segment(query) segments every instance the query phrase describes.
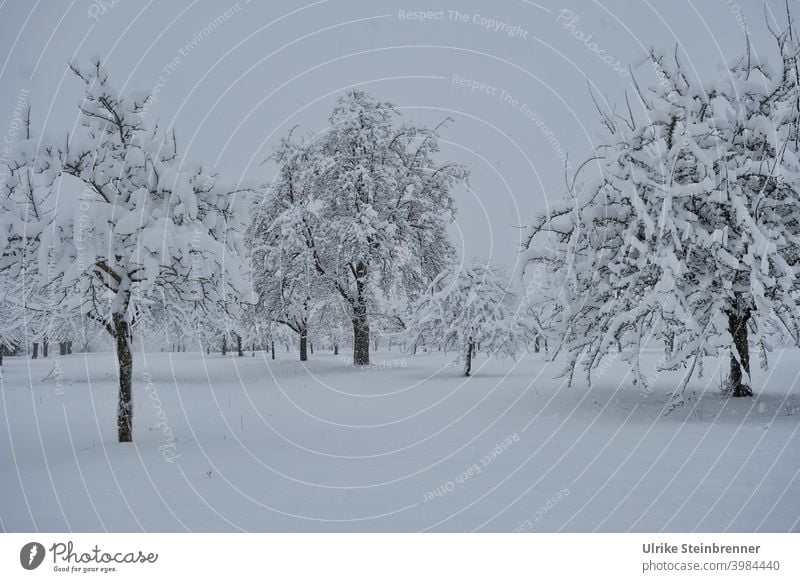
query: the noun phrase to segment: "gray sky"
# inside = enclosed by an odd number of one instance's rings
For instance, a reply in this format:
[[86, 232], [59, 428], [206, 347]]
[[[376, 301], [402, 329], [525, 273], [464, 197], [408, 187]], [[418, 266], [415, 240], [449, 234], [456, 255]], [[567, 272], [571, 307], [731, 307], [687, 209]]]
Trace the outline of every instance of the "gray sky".
[[0, 3], [0, 45], [5, 59], [0, 72], [0, 132], [7, 136], [17, 98], [31, 100], [36, 132], [66, 132], [74, 125], [81, 87], [65, 68], [68, 60], [101, 56], [117, 88], [158, 91], [147, 118], [175, 128], [185, 158], [216, 164], [227, 180], [250, 179], [269, 181], [272, 168], [260, 164], [277, 138], [297, 124], [312, 132], [323, 128], [337, 96], [352, 86], [361, 86], [379, 99], [394, 101], [406, 115], [432, 125], [449, 115], [455, 122], [443, 132], [442, 158], [465, 162], [472, 170], [470, 188], [456, 192], [459, 214], [452, 236], [463, 256], [484, 258], [513, 268], [523, 226], [564, 193], [564, 153], [575, 167], [589, 155], [601, 134], [588, 86], [612, 104], [624, 104], [624, 92], [632, 87], [628, 66], [645, 85], [656, 82], [643, 60], [650, 45], [674, 51], [676, 44], [697, 76], [707, 76], [744, 50], [744, 30], [748, 30], [756, 54], [774, 53], [764, 14], [785, 24], [784, 0], [626, 1], [530, 2], [526, 0], [445, 2], [424, 0], [403, 2], [334, 0], [249, 2], [96, 0], [42, 1], [8, 0]]

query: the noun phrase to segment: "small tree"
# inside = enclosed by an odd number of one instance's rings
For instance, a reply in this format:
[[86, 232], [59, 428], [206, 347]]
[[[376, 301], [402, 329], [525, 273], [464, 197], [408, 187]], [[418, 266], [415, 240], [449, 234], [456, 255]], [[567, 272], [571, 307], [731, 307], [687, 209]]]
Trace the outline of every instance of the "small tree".
[[310, 318], [316, 304], [332, 291], [326, 283], [321, 281], [315, 267], [313, 254], [315, 250], [309, 244], [309, 225], [314, 221], [310, 208], [312, 187], [307, 168], [314, 161], [309, 158], [309, 151], [294, 143], [289, 135], [275, 149], [272, 158], [278, 165], [278, 178], [271, 186], [248, 231], [248, 244], [252, 283], [256, 298], [252, 316], [257, 319], [274, 322], [285, 326], [296, 334], [299, 340], [299, 361], [307, 361]]
[[464, 267], [458, 271], [447, 270], [434, 279], [429, 288], [413, 306], [415, 317], [409, 326], [410, 339], [414, 344], [427, 345], [438, 342], [447, 349], [455, 348], [464, 358], [464, 376], [470, 376], [476, 346], [489, 355], [514, 357], [527, 349], [533, 334], [530, 326], [521, 315], [518, 305], [518, 298], [501, 272], [493, 267], [476, 264], [471, 267]]
[[316, 303], [310, 315], [310, 328], [314, 331], [314, 335], [323, 346], [329, 346], [335, 355], [339, 355], [339, 348], [345, 341], [349, 340], [350, 328], [347, 314], [341, 303], [340, 298], [336, 296], [330, 295], [326, 298]]
[[[19, 203], [9, 203], [15, 220], [4, 229], [4, 255], [55, 266], [55, 276], [46, 282], [58, 285], [64, 305], [99, 323], [114, 340], [119, 370], [118, 441], [131, 442], [133, 424], [131, 331], [145, 311], [155, 302], [167, 300], [177, 307], [187, 303], [216, 305], [226, 293], [242, 284], [236, 258], [241, 250], [247, 190], [220, 187], [215, 176], [193, 166], [181, 166], [174, 137], [145, 127], [142, 115], [149, 96], [126, 97], [115, 92], [98, 60], [88, 67], [70, 66], [85, 88], [76, 128], [65, 139], [43, 140], [46, 145], [32, 154], [35, 161], [12, 169], [16, 177], [7, 187], [33, 191], [38, 205], [41, 211], [33, 218], [21, 212]], [[56, 179], [78, 181], [81, 193], [55, 207], [44, 204]], [[17, 144], [17, 152], [32, 152], [33, 139]], [[24, 177], [32, 169], [33, 177]]]

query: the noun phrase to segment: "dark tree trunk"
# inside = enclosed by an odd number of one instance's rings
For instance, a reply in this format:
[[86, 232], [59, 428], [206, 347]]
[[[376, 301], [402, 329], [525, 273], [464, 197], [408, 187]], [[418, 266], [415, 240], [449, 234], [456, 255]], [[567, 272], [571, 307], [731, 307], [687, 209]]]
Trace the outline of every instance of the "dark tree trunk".
[[369, 341], [369, 323], [367, 314], [366, 293], [366, 288], [367, 266], [360, 262], [356, 267], [355, 271], [356, 277], [356, 295], [353, 302], [353, 320], [352, 318], [354, 336], [353, 341], [353, 361], [354, 365], [369, 365], [369, 352], [370, 348]]
[[237, 334], [236, 339], [237, 337], [237, 353], [238, 357], [243, 357], [242, 342], [241, 338], [242, 337]]
[[468, 340], [465, 358], [464, 374], [465, 378], [470, 376], [472, 360], [475, 349], [475, 343], [471, 335]]
[[729, 326], [729, 331], [733, 339], [734, 346], [738, 355], [738, 361], [732, 352], [730, 359], [730, 380], [731, 396], [736, 397], [748, 397], [753, 395], [752, 388], [743, 382], [743, 369], [749, 378], [750, 372], [750, 364], [747, 326], [750, 316], [750, 310], [745, 310], [743, 314], [732, 312], [728, 314]]
[[537, 335], [534, 340], [533, 350], [535, 354], [540, 352], [540, 337]]
[[49, 342], [47, 338], [43, 338], [42, 345], [42, 357], [47, 359], [48, 355]]
[[227, 336], [225, 335], [224, 334], [223, 338], [221, 354], [222, 356], [226, 356], [227, 354]]
[[[66, 345], [67, 355], [71, 355], [72, 353], [72, 347], [73, 343], [72, 340], [67, 340]], [[88, 351], [88, 346], [87, 344], [85, 351]]]
[[673, 354], [674, 348], [674, 334], [671, 333], [666, 336], [665, 347], [665, 351], [668, 356]]
[[314, 351], [313, 345], [313, 341], [310, 341], [309, 343], [309, 347], [311, 355], [313, 355]]
[[369, 365], [369, 325], [367, 319], [365, 306], [359, 306], [357, 305], [354, 312], [353, 324], [354, 342], [354, 352], [353, 361], [354, 365]]
[[32, 359], [36, 359], [38, 358], [39, 350], [39, 345], [38, 341], [33, 343], [33, 348]]
[[334, 342], [333, 348], [334, 352], [333, 350], [334, 355], [339, 355], [339, 347], [337, 342]]
[[113, 318], [117, 355], [119, 367], [119, 391], [117, 424], [118, 430], [118, 439], [119, 443], [132, 442], [133, 412], [132, 395], [132, 357], [129, 339], [129, 326], [123, 315], [115, 314]]
[[2, 367], [3, 363], [3, 358], [5, 350], [5, 346], [1, 338], [0, 339], [0, 367]]
[[275, 345], [274, 341], [271, 341], [271, 347], [270, 345], [271, 353], [271, 359], [274, 360], [275, 360]]
[[307, 328], [302, 328], [300, 332], [300, 361], [308, 361], [307, 345], [308, 341], [307, 340]]

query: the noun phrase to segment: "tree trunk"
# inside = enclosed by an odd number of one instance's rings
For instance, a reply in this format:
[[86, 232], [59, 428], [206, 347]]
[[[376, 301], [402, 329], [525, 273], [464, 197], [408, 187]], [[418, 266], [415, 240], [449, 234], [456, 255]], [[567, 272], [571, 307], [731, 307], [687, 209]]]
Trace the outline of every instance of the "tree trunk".
[[242, 343], [241, 336], [237, 335], [236, 334], [237, 342], [237, 353], [238, 357], [242, 357], [243, 356]]
[[[67, 340], [66, 345], [67, 355], [71, 355], [72, 353], [72, 344], [73, 344], [72, 340]], [[88, 343], [85, 347], [85, 351], [89, 352], [88, 347]]]
[[475, 344], [474, 339], [470, 336], [468, 340], [465, 359], [464, 374], [465, 378], [470, 376], [472, 359], [475, 348]]
[[745, 310], [743, 314], [733, 313], [735, 312], [728, 313], [729, 327], [729, 332], [733, 339], [733, 343], [738, 355], [738, 360], [732, 352], [730, 358], [730, 380], [731, 396], [736, 397], [748, 397], [753, 395], [752, 388], [748, 385], [743, 383], [743, 369], [749, 379], [750, 371], [750, 365], [747, 324], [750, 317], [750, 310]]
[[271, 341], [271, 359], [274, 360], [275, 360], [275, 345], [274, 341]]
[[36, 359], [38, 358], [39, 346], [38, 342], [34, 342], [33, 345], [33, 351], [31, 359]]
[[0, 367], [2, 367], [3, 363], [3, 358], [5, 350], [5, 346], [1, 338], [0, 341]]
[[300, 332], [300, 361], [308, 361], [307, 344], [307, 328], [302, 328]]
[[367, 319], [365, 306], [361, 306], [357, 305], [354, 311], [353, 323], [354, 343], [354, 350], [353, 361], [354, 365], [369, 365], [369, 325]]
[[539, 353], [540, 351], [540, 338], [538, 334], [534, 339], [534, 343], [533, 348], [534, 353]]
[[310, 341], [309, 343], [309, 347], [311, 355], [313, 355], [314, 351], [313, 345], [313, 341]]
[[119, 391], [117, 424], [118, 430], [118, 439], [119, 443], [132, 442], [133, 410], [132, 395], [132, 357], [129, 339], [129, 326], [123, 315], [117, 314], [113, 316], [117, 356], [119, 367]]
[[221, 354], [222, 356], [226, 356], [227, 354], [227, 336], [223, 334], [223, 338]]
[[367, 314], [366, 293], [366, 288], [367, 266], [360, 262], [355, 269], [356, 281], [356, 294], [353, 301], [353, 318], [352, 318], [354, 337], [353, 338], [353, 361], [354, 365], [369, 365], [369, 352], [370, 348], [369, 341], [369, 323]]
[[48, 357], [48, 353], [49, 343], [48, 339], [45, 337], [42, 342], [42, 355], [43, 359]]
[[333, 345], [334, 351], [334, 355], [339, 355], [339, 347], [337, 342], [334, 342], [334, 347]]

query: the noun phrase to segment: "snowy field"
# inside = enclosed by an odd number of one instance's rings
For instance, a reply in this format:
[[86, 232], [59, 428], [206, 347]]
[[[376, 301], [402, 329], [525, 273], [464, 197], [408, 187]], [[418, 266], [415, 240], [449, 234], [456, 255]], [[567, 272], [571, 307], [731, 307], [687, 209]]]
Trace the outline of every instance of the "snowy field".
[[[449, 357], [439, 353], [408, 356], [398, 352], [377, 352], [370, 370], [349, 367], [350, 355], [314, 354], [305, 366], [283, 351], [273, 363], [260, 353], [239, 358], [193, 353], [136, 354], [134, 371], [135, 443], [117, 444], [115, 420], [117, 385], [112, 354], [70, 355], [54, 360], [7, 358], [3, 366], [0, 441], [0, 528], [5, 531], [545, 531], [800, 531], [800, 386], [797, 369], [799, 350], [774, 353], [771, 372], [755, 372], [756, 398], [722, 399], [715, 382], [692, 381], [685, 405], [664, 416], [668, 392], [678, 381], [674, 374], [651, 375], [653, 391], [637, 391], [626, 377], [624, 363], [614, 362], [600, 373], [590, 391], [581, 377], [570, 389], [555, 377], [560, 367], [535, 354], [514, 362], [478, 359], [474, 377], [463, 379]], [[643, 370], [652, 370], [660, 354], [653, 352]], [[716, 361], [706, 361], [706, 378], [714, 376]]]

